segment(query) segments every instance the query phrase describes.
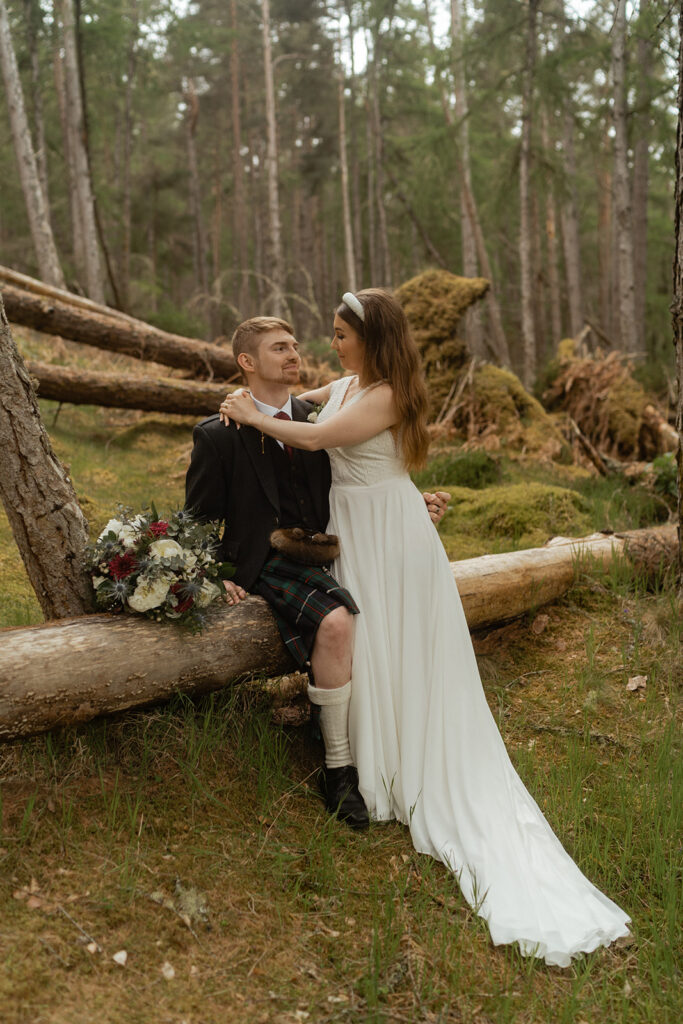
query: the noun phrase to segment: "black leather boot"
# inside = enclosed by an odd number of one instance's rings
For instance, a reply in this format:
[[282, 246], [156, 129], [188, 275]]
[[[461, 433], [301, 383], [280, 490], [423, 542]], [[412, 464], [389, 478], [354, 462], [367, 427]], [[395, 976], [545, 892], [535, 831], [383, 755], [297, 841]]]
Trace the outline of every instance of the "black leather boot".
[[323, 767], [320, 780], [321, 790], [324, 797], [327, 810], [337, 816], [352, 828], [358, 830], [367, 828], [369, 824], [369, 817], [367, 809], [358, 788], [358, 776], [357, 769], [352, 764], [336, 768]]

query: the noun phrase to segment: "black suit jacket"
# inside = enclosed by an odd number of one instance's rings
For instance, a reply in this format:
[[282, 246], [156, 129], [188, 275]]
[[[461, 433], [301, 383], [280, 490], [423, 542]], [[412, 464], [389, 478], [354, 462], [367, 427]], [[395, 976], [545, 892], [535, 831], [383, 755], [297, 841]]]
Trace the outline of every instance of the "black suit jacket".
[[[220, 559], [232, 562], [236, 566], [233, 581], [247, 589], [251, 588], [269, 555], [271, 531], [279, 526], [280, 512], [275, 472], [267, 443], [263, 446], [261, 432], [251, 427], [242, 426], [239, 431], [234, 423], [224, 427], [216, 414], [196, 425], [193, 432], [194, 446], [186, 479], [186, 507], [203, 520], [221, 520], [225, 525], [218, 553]], [[314, 452], [298, 451], [306, 475], [317, 520], [316, 528], [322, 531], [326, 529], [329, 517], [330, 470], [328, 457], [324, 451]], [[304, 421], [313, 406], [292, 397], [292, 419]]]

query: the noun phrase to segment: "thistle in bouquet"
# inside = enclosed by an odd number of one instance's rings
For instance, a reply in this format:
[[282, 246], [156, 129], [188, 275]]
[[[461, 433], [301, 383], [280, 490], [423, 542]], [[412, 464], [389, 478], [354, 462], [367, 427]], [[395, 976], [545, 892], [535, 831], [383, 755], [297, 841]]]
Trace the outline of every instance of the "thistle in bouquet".
[[162, 520], [153, 504], [139, 513], [119, 505], [116, 517], [109, 521], [88, 551], [86, 566], [92, 577], [96, 603], [102, 609], [135, 613], [157, 621], [168, 619], [195, 630], [201, 629], [205, 622], [205, 610], [213, 601], [225, 596], [221, 580], [231, 577], [234, 570], [230, 564], [216, 561], [215, 556], [218, 540], [217, 524], [201, 522], [181, 508]]

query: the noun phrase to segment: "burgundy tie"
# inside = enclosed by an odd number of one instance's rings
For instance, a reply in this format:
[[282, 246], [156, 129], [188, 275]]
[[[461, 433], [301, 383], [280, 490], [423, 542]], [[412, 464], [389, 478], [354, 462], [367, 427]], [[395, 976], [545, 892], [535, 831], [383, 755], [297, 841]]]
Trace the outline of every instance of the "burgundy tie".
[[[287, 413], [283, 411], [279, 411], [273, 417], [277, 419], [290, 421], [291, 417]], [[293, 448], [289, 445], [283, 442], [284, 449], [291, 461], [293, 455]]]

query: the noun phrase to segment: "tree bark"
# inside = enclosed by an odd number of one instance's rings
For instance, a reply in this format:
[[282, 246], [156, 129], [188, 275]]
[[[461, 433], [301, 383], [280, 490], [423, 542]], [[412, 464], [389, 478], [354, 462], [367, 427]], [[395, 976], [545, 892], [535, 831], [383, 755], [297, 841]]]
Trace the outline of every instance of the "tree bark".
[[138, 359], [191, 370], [199, 375], [227, 379], [234, 377], [239, 372], [230, 351], [208, 343], [166, 333], [131, 318], [124, 319], [81, 309], [54, 299], [48, 300], [5, 284], [2, 289], [7, 315], [12, 322], [87, 345], [120, 353]]
[[[549, 174], [546, 184], [545, 205], [545, 230], [547, 250], [548, 284], [549, 288], [552, 341], [552, 347], [555, 348], [562, 337], [562, 315], [559, 276], [556, 216], [555, 196], [552, 178]], [[550, 151], [550, 146], [547, 109], [543, 106], [541, 113], [542, 147], [547, 155]]]
[[529, 0], [522, 102], [522, 128], [520, 158], [520, 234], [519, 238], [521, 317], [523, 352], [522, 380], [527, 390], [531, 390], [535, 381], [537, 356], [534, 317], [532, 257], [532, 233], [530, 187], [532, 112], [536, 50], [536, 27], [538, 0]]
[[268, 198], [268, 266], [267, 270], [272, 286], [272, 297], [269, 304], [274, 315], [283, 316], [286, 310], [284, 261], [282, 244], [279, 193], [279, 177], [276, 110], [273, 77], [273, 67], [270, 14], [270, 0], [261, 0], [262, 10], [262, 33], [264, 57], [264, 70], [267, 138], [266, 163]]
[[82, 568], [82, 560], [88, 539], [87, 526], [68, 474], [55, 455], [41, 421], [36, 398], [28, 373], [13, 341], [2, 302], [0, 298], [0, 449], [4, 455], [0, 478], [0, 496], [29, 578], [46, 618], [50, 619], [83, 614], [90, 607], [90, 590]]
[[337, 71], [338, 77], [338, 108], [339, 130], [339, 147], [341, 178], [341, 184], [345, 254], [345, 265], [347, 289], [354, 293], [357, 289], [356, 270], [351, 215], [347, 151], [345, 101], [345, 84], [343, 67], [341, 60]]
[[242, 145], [240, 90], [241, 81], [238, 36], [237, 0], [230, 0], [230, 24], [232, 36], [230, 54], [231, 99], [232, 152], [233, 188], [233, 228], [235, 241], [233, 265], [238, 279], [237, 300], [239, 319], [245, 319], [249, 293], [249, 280], [245, 270], [249, 266], [246, 209], [246, 198], [244, 164], [241, 151]]
[[[472, 189], [469, 137], [469, 108], [464, 51], [465, 28], [461, 0], [451, 0], [451, 33], [452, 57], [458, 127], [458, 133], [463, 175], [470, 193]], [[477, 277], [479, 272], [474, 228], [468, 210], [461, 185], [460, 205], [461, 215], [462, 254], [463, 276], [468, 277]], [[483, 359], [486, 355], [480, 307], [473, 307], [466, 311], [464, 321], [464, 332], [468, 347], [473, 354]]]
[[189, 79], [183, 93], [184, 99], [187, 107], [185, 123], [189, 179], [190, 205], [193, 228], [193, 246], [196, 286], [202, 296], [204, 303], [208, 302], [209, 288], [206, 234], [202, 212], [201, 189], [195, 139], [199, 108], [199, 104], [193, 80]]
[[673, 300], [671, 308], [672, 313], [673, 335], [676, 357], [678, 394], [677, 399], [676, 425], [678, 433], [677, 465], [678, 469], [678, 497], [677, 501], [678, 521], [678, 593], [679, 601], [683, 601], [683, 5], [679, 10], [678, 100], [677, 144], [675, 156], [675, 193], [674, 208], [675, 246], [673, 264]]
[[227, 389], [224, 384], [197, 383], [181, 380], [79, 370], [57, 365], [28, 360], [26, 366], [29, 374], [39, 382], [38, 397], [73, 404], [82, 404], [163, 412], [181, 415], [206, 416], [216, 413]]
[[130, 309], [130, 280], [132, 188], [131, 166], [133, 141], [133, 118], [132, 111], [133, 89], [136, 70], [136, 52], [138, 32], [138, 12], [137, 5], [132, 3], [128, 11], [131, 22], [130, 37], [128, 41], [127, 66], [124, 100], [123, 148], [122, 202], [121, 206], [122, 226], [119, 277], [119, 284], [121, 304], [124, 309]]
[[648, 224], [649, 152], [651, 130], [651, 78], [653, 54], [651, 38], [646, 34], [648, 27], [646, 4], [641, 0], [639, 14], [639, 31], [637, 45], [638, 86], [636, 99], [638, 111], [635, 121], [633, 149], [633, 221], [634, 277], [637, 347], [640, 352], [646, 351], [647, 242]]
[[8, 105], [11, 129], [32, 239], [40, 274], [50, 283], [59, 287], [64, 287], [64, 280], [49, 220], [46, 195], [40, 181], [35, 155], [28, 124], [20, 80], [10, 33], [9, 19], [4, 0], [0, 0], [0, 58]]
[[85, 142], [85, 130], [83, 101], [80, 81], [73, 0], [61, 0], [61, 11], [63, 31], [64, 67], [66, 98], [66, 117], [69, 136], [68, 157], [72, 162], [84, 251], [84, 270], [87, 295], [97, 302], [104, 303], [104, 282], [98, 240], [90, 168]]
[[40, 75], [38, 47], [38, 36], [43, 17], [40, 5], [40, 0], [24, 0], [24, 13], [30, 61], [31, 100], [34, 130], [34, 146], [38, 175], [43, 193], [48, 220], [50, 220], [50, 210], [48, 186], [47, 157]]
[[[218, 689], [252, 674], [273, 675], [293, 668], [266, 603], [253, 595], [232, 609], [216, 608], [209, 612], [208, 635], [186, 635], [172, 625], [162, 625], [127, 616], [91, 615], [55, 625], [3, 630], [0, 652], [0, 674], [4, 682], [0, 696], [0, 739], [11, 739], [169, 698], [179, 690], [192, 695]], [[561, 596], [574, 582], [577, 558], [588, 554], [606, 570], [614, 557], [639, 546], [669, 560], [675, 555], [675, 529], [667, 527], [651, 531], [640, 530], [620, 537], [598, 535], [578, 540], [559, 538], [543, 548], [471, 559], [451, 564], [470, 629], [502, 623]]]
[[627, 100], [625, 78], [626, 0], [618, 0], [613, 31], [612, 64], [614, 99], [614, 207], [616, 224], [618, 261], [618, 317], [621, 347], [627, 352], [636, 354], [639, 348], [636, 327], [636, 316], [631, 195], [628, 162]]

